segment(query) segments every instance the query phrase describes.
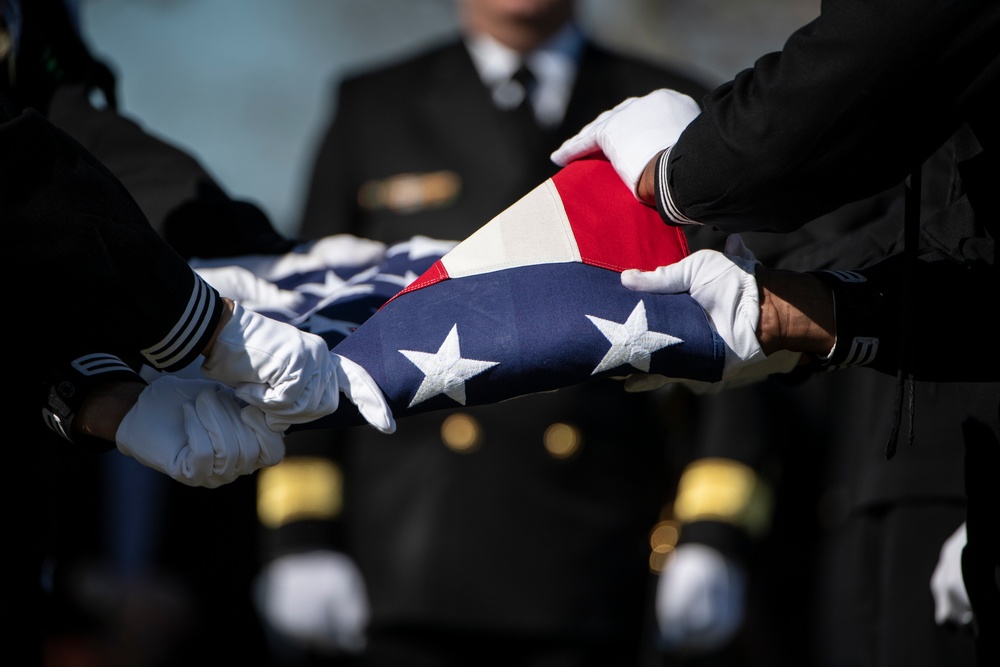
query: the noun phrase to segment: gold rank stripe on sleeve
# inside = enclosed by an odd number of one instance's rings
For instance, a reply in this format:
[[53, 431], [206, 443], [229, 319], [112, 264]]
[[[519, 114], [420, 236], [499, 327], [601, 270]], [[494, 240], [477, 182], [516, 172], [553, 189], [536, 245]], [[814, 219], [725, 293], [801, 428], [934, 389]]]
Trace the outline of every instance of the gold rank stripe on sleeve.
[[755, 537], [763, 534], [769, 526], [773, 499], [770, 487], [748, 466], [733, 460], [722, 458], [705, 458], [693, 462], [686, 467], [678, 486], [678, 491], [674, 506], [675, 517], [683, 524], [701, 520], [725, 522], [742, 528]]
[[260, 522], [267, 528], [276, 529], [288, 523], [307, 520], [328, 520], [338, 517], [342, 508], [342, 472], [337, 465], [326, 459], [315, 457], [289, 457], [276, 466], [260, 470], [257, 493], [257, 511]]

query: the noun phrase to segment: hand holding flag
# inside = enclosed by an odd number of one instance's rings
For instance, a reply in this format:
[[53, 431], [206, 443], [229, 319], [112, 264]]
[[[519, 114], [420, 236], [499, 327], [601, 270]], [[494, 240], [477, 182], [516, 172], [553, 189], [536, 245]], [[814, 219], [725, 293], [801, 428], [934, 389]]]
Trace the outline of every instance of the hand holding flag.
[[[393, 432], [396, 419], [431, 410], [487, 404], [603, 378], [624, 377], [674, 378], [692, 383], [716, 383], [723, 379], [728, 344], [714, 329], [703, 307], [688, 293], [659, 294], [629, 289], [621, 283], [623, 270], [652, 271], [691, 255], [682, 229], [663, 224], [655, 210], [637, 201], [606, 158], [577, 159], [460, 243], [417, 237], [389, 248], [349, 237], [326, 243], [321, 264], [309, 245], [300, 249], [298, 258], [257, 258], [242, 267], [304, 297], [277, 296], [274, 308], [259, 303], [258, 311], [322, 336], [350, 376], [342, 379], [351, 400], [326, 417], [290, 429], [342, 427], [371, 423], [384, 432]], [[255, 287], [257, 297], [269, 292]]]

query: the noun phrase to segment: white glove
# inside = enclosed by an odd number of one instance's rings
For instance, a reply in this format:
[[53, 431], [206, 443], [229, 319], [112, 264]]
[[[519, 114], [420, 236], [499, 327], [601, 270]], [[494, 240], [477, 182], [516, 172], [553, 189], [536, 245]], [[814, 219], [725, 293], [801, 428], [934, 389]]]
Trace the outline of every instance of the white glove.
[[238, 477], [280, 462], [284, 455], [284, 437], [268, 428], [262, 412], [253, 406], [243, 406], [238, 402], [232, 389], [216, 382], [164, 375], [147, 386], [140, 394], [136, 403], [123, 419], [116, 433], [116, 445], [122, 453], [187, 485], [214, 488], [233, 481]]
[[749, 372], [748, 366], [759, 364], [767, 359], [757, 338], [756, 331], [760, 316], [759, 292], [755, 276], [755, 268], [758, 263], [738, 234], [727, 237], [725, 254], [712, 250], [700, 250], [675, 263], [646, 272], [634, 269], [623, 271], [621, 275], [622, 285], [629, 289], [662, 294], [689, 292], [707, 313], [711, 326], [724, 340], [726, 347], [723, 380], [730, 380]]
[[237, 396], [265, 413], [268, 426], [276, 432], [284, 432], [290, 425], [309, 422], [334, 412], [339, 402], [336, 361], [321, 337], [246, 309], [236, 302], [233, 315], [223, 328], [202, 365], [203, 375], [235, 388]]
[[662, 642], [667, 650], [703, 653], [719, 649], [736, 634], [743, 622], [746, 581], [742, 569], [727, 559], [715, 549], [705, 545], [692, 543], [678, 546], [659, 578], [656, 599], [656, 614]]
[[375, 381], [365, 369], [350, 359], [337, 354], [333, 354], [337, 368], [337, 378], [341, 390], [358, 408], [359, 412], [366, 420], [370, 424], [382, 433], [392, 434], [396, 428], [396, 423], [383, 393]]
[[962, 571], [962, 553], [967, 541], [966, 525], [964, 522], [944, 543], [941, 548], [938, 562], [933, 572], [930, 585], [935, 605], [935, 621], [939, 626], [951, 623], [963, 626], [973, 622], [973, 613], [967, 591], [965, 587]]
[[657, 153], [675, 144], [681, 133], [700, 112], [697, 102], [689, 96], [667, 89], [659, 89], [643, 97], [631, 97], [609, 110], [603, 112], [573, 137], [565, 141], [549, 158], [556, 164], [562, 167], [577, 159], [601, 152], [607, 157], [619, 176], [638, 198], [637, 187], [645, 167]]
[[369, 617], [369, 605], [362, 575], [353, 560], [343, 554], [333, 551], [314, 551], [279, 557], [265, 567], [257, 581], [258, 603], [261, 615], [275, 629], [308, 647], [328, 652], [344, 651], [356, 654], [365, 648], [366, 642], [365, 632]]

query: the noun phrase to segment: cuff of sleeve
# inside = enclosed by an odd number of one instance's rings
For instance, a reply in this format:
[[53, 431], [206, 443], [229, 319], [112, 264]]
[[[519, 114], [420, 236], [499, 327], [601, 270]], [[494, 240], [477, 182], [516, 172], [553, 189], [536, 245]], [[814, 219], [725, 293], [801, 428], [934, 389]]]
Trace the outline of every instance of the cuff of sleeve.
[[719, 521], [703, 520], [682, 525], [678, 540], [678, 546], [685, 544], [702, 544], [712, 547], [731, 560], [744, 564], [748, 562], [753, 549], [753, 541], [746, 531], [735, 525]]
[[192, 364], [201, 354], [214, 334], [224, 309], [224, 302], [219, 292], [192, 269], [189, 270], [192, 278], [190, 294], [182, 313], [163, 338], [147, 348], [140, 350], [146, 364], [159, 371], [176, 372]]
[[302, 553], [321, 549], [326, 550], [346, 551], [346, 539], [344, 526], [341, 521], [333, 520], [322, 521], [314, 520], [303, 520], [287, 524], [277, 529], [263, 529], [260, 534], [258, 544], [261, 563], [267, 563], [286, 555]]
[[654, 169], [654, 187], [656, 203], [656, 208], [662, 220], [671, 226], [690, 225], [699, 225], [702, 224], [682, 214], [673, 199], [670, 191], [668, 170], [670, 157], [673, 148], [672, 146], [661, 152]]
[[820, 364], [829, 370], [855, 366], [869, 366], [882, 372], [895, 373], [898, 363], [896, 334], [900, 326], [900, 316], [897, 284], [886, 271], [821, 271], [812, 273], [833, 291], [836, 317], [836, 344], [826, 357], [815, 359]]

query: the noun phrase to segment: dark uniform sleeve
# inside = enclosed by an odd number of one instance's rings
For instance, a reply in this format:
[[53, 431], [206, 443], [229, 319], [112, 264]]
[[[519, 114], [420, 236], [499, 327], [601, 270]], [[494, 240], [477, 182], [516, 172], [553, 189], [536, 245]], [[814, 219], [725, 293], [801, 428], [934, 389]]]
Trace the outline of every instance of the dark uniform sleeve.
[[[819, 275], [836, 293], [838, 342], [829, 366], [866, 365], [894, 375], [900, 368], [922, 380], [980, 380], [998, 377], [997, 362], [979, 346], [956, 344], [974, 332], [990, 331], [988, 303], [996, 303], [998, 291], [994, 246], [1000, 218], [993, 184], [1000, 173], [995, 143], [1000, 64], [995, 45], [1000, 37], [1000, 6], [995, 3], [906, 3], [825, 1], [821, 16], [792, 35], [781, 52], [769, 54], [704, 99], [704, 110], [656, 165], [657, 205], [667, 222], [700, 223], [725, 232], [791, 231], [843, 205], [902, 183], [909, 175], [928, 180], [919, 170], [945, 145], [954, 140], [953, 170], [955, 187], [944, 210], [919, 212], [919, 242], [877, 267], [857, 266], [858, 271]], [[904, 215], [896, 223], [902, 231]]]
[[702, 114], [687, 128], [670, 152], [663, 180], [670, 194], [661, 204], [676, 220], [684, 218], [736, 233], [753, 229], [786, 231], [844, 204], [874, 194], [897, 184], [987, 103], [1000, 67], [995, 46], [1000, 38], [1000, 4], [976, 2], [914, 2], [834, 0], [824, 2], [821, 16], [792, 35], [781, 52], [769, 54], [705, 97]]
[[176, 252], [157, 235], [121, 183], [85, 149], [39, 114], [30, 109], [0, 125], [0, 199], [9, 237], [6, 284], [11, 312], [22, 325], [20, 335], [24, 348], [15, 364], [24, 374], [40, 379], [41, 405], [52, 410], [51, 395], [79, 398], [95, 377], [128, 377], [145, 365], [161, 371], [178, 371], [195, 360], [208, 343], [221, 317], [222, 303], [217, 291], [202, 280]]
[[[901, 364], [915, 379], [934, 381], [991, 381], [1000, 377], [1000, 361], [985, 345], [995, 327], [996, 309], [987, 305], [1000, 303], [1000, 287], [994, 268], [981, 262], [958, 264], [946, 261], [930, 262], [909, 275], [902, 265], [908, 260], [902, 255], [896, 255], [864, 270], [813, 273], [833, 291], [837, 315], [835, 348], [822, 364], [829, 368], [867, 366], [893, 376]], [[921, 303], [921, 295], [940, 293], [944, 285], [947, 298], [933, 300], [933, 310]], [[908, 304], [923, 311], [919, 326], [901, 328], [901, 322], [913, 322], [918, 315], [905, 312]]]

